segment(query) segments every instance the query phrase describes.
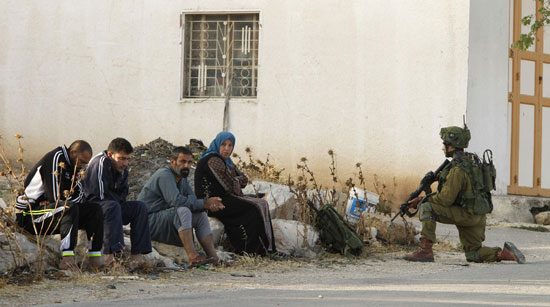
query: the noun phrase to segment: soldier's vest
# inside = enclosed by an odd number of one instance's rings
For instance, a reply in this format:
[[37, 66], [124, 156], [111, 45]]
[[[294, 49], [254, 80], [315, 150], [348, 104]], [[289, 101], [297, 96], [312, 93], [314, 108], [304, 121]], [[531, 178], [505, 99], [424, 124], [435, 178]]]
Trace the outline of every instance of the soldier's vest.
[[471, 184], [472, 190], [469, 192], [463, 191], [459, 192], [454, 204], [468, 209], [475, 214], [486, 214], [492, 212], [493, 208], [491, 197], [490, 190], [494, 189], [494, 181], [496, 176], [496, 172], [491, 159], [485, 160], [482, 162], [476, 154], [468, 153], [459, 153], [441, 173], [438, 186], [438, 191], [440, 191], [444, 184], [451, 169], [457, 167], [461, 169], [467, 174]]

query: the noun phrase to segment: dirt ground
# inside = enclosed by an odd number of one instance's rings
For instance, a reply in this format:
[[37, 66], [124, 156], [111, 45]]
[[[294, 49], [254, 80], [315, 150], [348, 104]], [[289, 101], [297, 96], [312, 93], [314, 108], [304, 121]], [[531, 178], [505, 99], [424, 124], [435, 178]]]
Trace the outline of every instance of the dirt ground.
[[[88, 273], [76, 274], [71, 277], [60, 277], [59, 271], [40, 281], [29, 283], [18, 282], [13, 278], [6, 278], [0, 281], [0, 305], [70, 304], [76, 302], [100, 302], [105, 300], [134, 299], [169, 296], [179, 293], [202, 293], [206, 296], [213, 291], [229, 291], [239, 289], [254, 289], [261, 288], [282, 289], [306, 283], [312, 280], [357, 278], [376, 275], [383, 277], [389, 274], [410, 273], [422, 273], [422, 269], [400, 259], [410, 248], [379, 248], [360, 258], [348, 258], [338, 255], [328, 254], [316, 260], [295, 259], [287, 260], [273, 260], [265, 258], [240, 257], [228, 268], [205, 267], [179, 271], [161, 270], [145, 274], [133, 274], [125, 272], [92, 274]], [[432, 271], [449, 270], [468, 265], [465, 261], [462, 253], [449, 246], [440, 246], [435, 248], [438, 253], [438, 261], [430, 265]]]

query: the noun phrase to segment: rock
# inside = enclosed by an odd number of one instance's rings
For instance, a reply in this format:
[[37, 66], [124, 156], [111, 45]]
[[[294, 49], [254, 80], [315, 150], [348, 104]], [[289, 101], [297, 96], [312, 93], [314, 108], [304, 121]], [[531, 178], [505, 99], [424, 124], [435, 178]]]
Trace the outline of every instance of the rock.
[[130, 157], [128, 168], [129, 174], [129, 189], [128, 200], [135, 200], [144, 185], [154, 172], [158, 169], [169, 164], [169, 157], [174, 145], [160, 138], [158, 138], [146, 144], [136, 146]]
[[374, 227], [370, 227], [370, 229], [371, 239], [369, 240], [376, 240], [378, 234], [378, 230]]
[[224, 233], [224, 227], [223, 223], [218, 220], [219, 219], [209, 217], [208, 219], [209, 221], [212, 232], [213, 240], [215, 246], [222, 244], [222, 237]]
[[298, 210], [298, 208], [295, 197], [290, 191], [289, 187], [284, 185], [263, 181], [254, 181], [248, 184], [243, 190], [243, 194], [249, 194], [256, 195], [256, 193], [260, 194], [265, 194], [264, 198], [268, 202], [271, 216], [272, 218], [289, 219], [296, 219]]
[[170, 245], [154, 241], [152, 241], [153, 248], [162, 256], [170, 259], [177, 264], [183, 265], [188, 262], [188, 257], [186, 253], [184, 248], [172, 245]]
[[[175, 146], [162, 138], [158, 138], [148, 143], [141, 145], [135, 147], [130, 157], [128, 169], [129, 173], [129, 189], [128, 200], [135, 200], [144, 185], [154, 172], [161, 167], [169, 165], [169, 161], [171, 152]], [[206, 148], [200, 140], [191, 139], [189, 144], [185, 145], [192, 152], [194, 161], [198, 161], [201, 155]], [[187, 178], [192, 188], [194, 189], [194, 170], [192, 167], [190, 173]]]
[[216, 251], [216, 253], [219, 259], [226, 262], [231, 262], [234, 258], [235, 260], [236, 255], [235, 253], [224, 251], [222, 247], [220, 246], [219, 246]]
[[12, 192], [8, 179], [4, 176], [0, 176], [0, 198], [3, 198], [4, 200], [9, 201], [14, 195]]
[[[187, 255], [183, 247], [179, 247], [158, 242], [152, 241], [153, 248], [152, 252], [144, 256], [146, 261], [150, 264], [154, 266], [162, 266], [173, 267], [176, 263], [179, 264], [187, 263]], [[131, 249], [131, 242], [129, 236], [124, 236], [125, 250], [130, 251]]]
[[[36, 262], [38, 258], [39, 249], [35, 243], [31, 241], [24, 235], [20, 233], [13, 233], [9, 236], [4, 233], [0, 233], [0, 274], [11, 271], [17, 267], [28, 264], [32, 264]], [[54, 264], [58, 263], [60, 256], [59, 243], [50, 237], [45, 238], [45, 242], [42, 261], [47, 264]]]
[[[182, 246], [171, 245], [155, 241], [152, 240], [153, 252], [145, 256], [147, 260], [153, 265], [172, 266], [174, 263], [182, 265], [188, 262], [188, 258], [187, 254]], [[220, 221], [214, 218], [209, 218], [212, 231], [214, 244], [217, 245], [223, 240], [222, 236], [224, 232], [224, 226]], [[131, 250], [131, 244], [129, 236], [125, 235], [124, 239], [125, 241], [125, 250]], [[201, 248], [196, 237], [194, 237], [195, 248], [198, 252]], [[223, 257], [231, 258], [231, 256], [225, 255], [222, 250]]]
[[535, 217], [536, 223], [540, 225], [550, 225], [550, 211], [545, 211], [547, 212], [542, 212], [537, 214]]
[[402, 219], [397, 219], [392, 223], [390, 223], [391, 218], [378, 214], [370, 213], [362, 216], [363, 227], [372, 227], [376, 228], [376, 238], [390, 244], [410, 244], [414, 242], [414, 238], [416, 231], [412, 224]]
[[494, 208], [492, 213], [487, 216], [489, 223], [535, 223], [535, 219], [532, 213], [537, 213], [541, 211], [546, 211], [550, 209], [550, 199], [546, 198], [520, 196], [504, 195], [493, 195], [492, 200]]
[[294, 256], [312, 258], [316, 256], [316, 247], [319, 236], [318, 232], [311, 226], [294, 220], [273, 219], [272, 223], [276, 247], [278, 251]]
[[167, 257], [160, 255], [160, 254], [157, 250], [153, 248], [152, 252], [148, 254], [145, 255], [145, 260], [150, 264], [154, 266], [174, 267], [176, 266], [175, 262], [171, 259]]

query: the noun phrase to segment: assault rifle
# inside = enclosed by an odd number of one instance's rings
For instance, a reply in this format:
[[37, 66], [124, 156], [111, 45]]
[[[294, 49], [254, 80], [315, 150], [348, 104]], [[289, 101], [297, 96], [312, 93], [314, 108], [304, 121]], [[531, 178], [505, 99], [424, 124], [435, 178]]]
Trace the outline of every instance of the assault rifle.
[[417, 197], [424, 191], [426, 196], [432, 193], [431, 185], [438, 177], [440, 173], [450, 162], [449, 160], [445, 160], [435, 171], [429, 171], [422, 179], [419, 186], [415, 191], [411, 193], [408, 199], [402, 205], [401, 203], [400, 209], [396, 214], [391, 220], [391, 223], [398, 216], [402, 217], [406, 214], [407, 216], [412, 217], [418, 212], [418, 208], [414, 211], [409, 211], [410, 207], [409, 201], [413, 200]]

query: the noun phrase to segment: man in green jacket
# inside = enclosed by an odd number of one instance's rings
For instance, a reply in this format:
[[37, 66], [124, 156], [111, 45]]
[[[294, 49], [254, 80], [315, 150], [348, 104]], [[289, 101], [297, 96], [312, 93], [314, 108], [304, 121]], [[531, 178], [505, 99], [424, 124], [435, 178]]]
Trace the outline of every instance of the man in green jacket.
[[409, 261], [426, 262], [434, 262], [434, 257], [432, 246], [436, 239], [436, 222], [456, 225], [463, 248], [468, 262], [478, 262], [515, 261], [519, 263], [525, 263], [525, 257], [517, 247], [511, 242], [506, 242], [503, 248], [481, 246], [485, 238], [486, 214], [492, 211], [492, 206], [489, 192], [479, 191], [472, 183], [479, 179], [475, 177], [476, 172], [473, 171], [475, 158], [473, 154], [464, 152], [464, 148], [467, 148], [470, 138], [470, 132], [467, 128], [453, 127], [441, 128], [440, 136], [443, 141], [443, 150], [446, 157], [453, 159], [442, 171], [439, 179], [438, 192], [421, 203], [422, 198], [418, 197], [410, 201], [410, 206], [415, 209], [420, 203], [419, 218], [422, 223], [421, 242], [419, 249], [404, 258]]

